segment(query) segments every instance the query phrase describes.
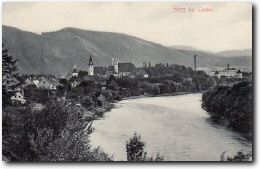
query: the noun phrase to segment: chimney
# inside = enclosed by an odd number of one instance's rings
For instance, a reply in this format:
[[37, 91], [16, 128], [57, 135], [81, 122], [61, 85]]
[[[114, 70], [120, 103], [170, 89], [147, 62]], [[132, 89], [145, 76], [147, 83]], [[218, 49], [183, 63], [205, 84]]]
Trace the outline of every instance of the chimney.
[[194, 55], [194, 71], [196, 71], [196, 56], [198, 55]]
[[227, 66], [227, 70], [231, 69], [230, 68], [228, 63]]

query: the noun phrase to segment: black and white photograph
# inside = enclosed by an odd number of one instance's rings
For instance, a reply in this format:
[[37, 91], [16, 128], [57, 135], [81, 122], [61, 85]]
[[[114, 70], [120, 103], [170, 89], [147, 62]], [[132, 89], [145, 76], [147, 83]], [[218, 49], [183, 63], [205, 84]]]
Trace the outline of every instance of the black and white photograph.
[[26, 2], [4, 1], [2, 5], [2, 110], [2, 160], [7, 163], [16, 162], [97, 162], [155, 163], [174, 162], [233, 162], [253, 163], [254, 159], [254, 119], [254, 115], [253, 17], [253, 4], [249, 1], [213, 1], [189, 2], [171, 1], [155, 2], [151, 1], [141, 2], [136, 1], [118, 2], [108, 1], [104, 2], [88, 1]]

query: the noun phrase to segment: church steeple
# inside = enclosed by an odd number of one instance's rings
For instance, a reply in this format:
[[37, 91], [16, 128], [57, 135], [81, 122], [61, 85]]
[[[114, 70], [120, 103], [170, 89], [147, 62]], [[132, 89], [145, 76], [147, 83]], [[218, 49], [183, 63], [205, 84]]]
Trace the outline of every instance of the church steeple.
[[90, 52], [89, 64], [89, 66], [94, 64], [93, 63], [92, 57]]
[[90, 52], [90, 55], [88, 67], [88, 73], [90, 76], [94, 76], [94, 66], [91, 54]]

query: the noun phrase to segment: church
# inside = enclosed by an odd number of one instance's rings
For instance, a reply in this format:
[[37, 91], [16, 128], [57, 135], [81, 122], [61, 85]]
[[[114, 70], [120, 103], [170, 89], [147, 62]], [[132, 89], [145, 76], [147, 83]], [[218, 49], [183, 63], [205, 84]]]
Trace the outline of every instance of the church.
[[[116, 77], [124, 77], [135, 74], [137, 71], [141, 68], [136, 68], [134, 64], [132, 63], [126, 62], [128, 63], [119, 63], [117, 58], [116, 57], [112, 57], [112, 65], [107, 67], [94, 67], [94, 63], [91, 55], [90, 55], [88, 67], [88, 72], [89, 76], [98, 76], [107, 77], [111, 75], [113, 75]], [[148, 77], [148, 74], [145, 72], [143, 77]], [[140, 73], [138, 74], [140, 77]], [[142, 73], [144, 71], [143, 69]], [[139, 72], [141, 71], [138, 71]]]
[[[129, 62], [123, 63], [119, 63], [117, 58], [116, 57], [112, 57], [112, 63], [110, 66], [106, 67], [95, 67], [94, 64], [93, 59], [91, 53], [89, 59], [88, 63], [88, 67], [87, 71], [89, 76], [93, 76], [108, 77], [111, 75], [113, 75], [116, 77], [125, 77], [127, 76], [133, 78], [133, 77], [148, 78], [148, 75], [146, 71], [141, 68], [136, 68], [134, 64]], [[78, 72], [75, 65], [72, 72], [70, 76], [73, 77], [78, 77]]]

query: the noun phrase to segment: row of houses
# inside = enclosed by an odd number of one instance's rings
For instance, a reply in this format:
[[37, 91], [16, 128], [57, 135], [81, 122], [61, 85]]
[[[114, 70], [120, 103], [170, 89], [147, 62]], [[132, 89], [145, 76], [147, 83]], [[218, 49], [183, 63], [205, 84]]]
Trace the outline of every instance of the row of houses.
[[11, 101], [14, 103], [18, 103], [25, 104], [26, 102], [26, 100], [24, 96], [24, 91], [23, 89], [31, 85], [37, 87], [35, 88], [41, 89], [56, 90], [59, 85], [60, 85], [57, 79], [54, 77], [46, 75], [41, 75], [39, 76], [29, 76], [24, 80], [24, 84], [23, 84], [21, 89], [14, 94], [11, 98]]
[[43, 76], [35, 77], [30, 77], [30, 75], [27, 79], [26, 77], [25, 84], [22, 86], [27, 87], [29, 85], [35, 85], [37, 88], [42, 89], [48, 89], [53, 90], [57, 89], [58, 85], [60, 85], [58, 80], [54, 77], [47, 76], [41, 75]]

